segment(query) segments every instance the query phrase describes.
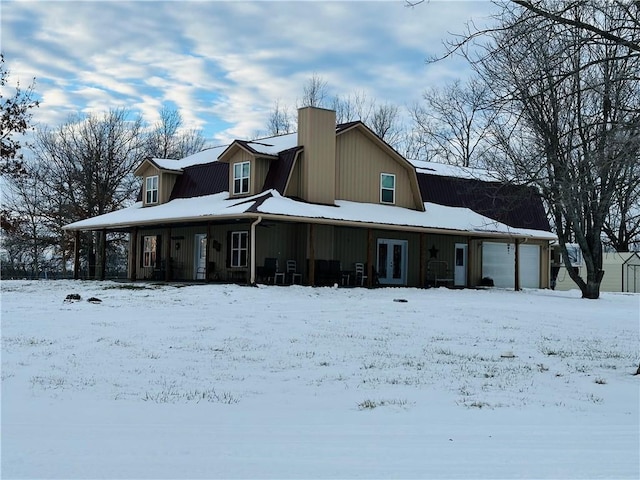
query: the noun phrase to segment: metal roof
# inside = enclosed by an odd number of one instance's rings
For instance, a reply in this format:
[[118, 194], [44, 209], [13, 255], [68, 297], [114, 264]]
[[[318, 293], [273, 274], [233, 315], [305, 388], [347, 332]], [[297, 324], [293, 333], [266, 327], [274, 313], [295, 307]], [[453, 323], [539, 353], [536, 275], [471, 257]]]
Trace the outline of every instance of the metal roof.
[[423, 201], [451, 207], [464, 207], [513, 227], [547, 231], [550, 231], [550, 225], [540, 196], [533, 187], [496, 182], [489, 182], [475, 179], [418, 173], [418, 182]]
[[171, 200], [178, 198], [189, 198], [213, 194], [228, 191], [228, 163], [220, 162], [215, 161], [210, 163], [196, 165], [184, 168], [182, 176], [177, 177], [170, 199]]

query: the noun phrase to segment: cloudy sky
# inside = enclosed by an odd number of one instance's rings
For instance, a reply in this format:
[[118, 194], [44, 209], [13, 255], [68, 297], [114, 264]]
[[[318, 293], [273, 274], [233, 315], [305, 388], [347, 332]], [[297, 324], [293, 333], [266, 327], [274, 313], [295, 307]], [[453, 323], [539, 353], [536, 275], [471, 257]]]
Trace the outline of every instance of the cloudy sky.
[[402, 1], [168, 1], [1, 1], [1, 48], [12, 79], [27, 85], [34, 76], [41, 105], [34, 117], [36, 123], [55, 127], [76, 113], [101, 112], [121, 106], [142, 114], [146, 121], [153, 123], [163, 105], [178, 109], [188, 127], [202, 129], [206, 137], [216, 144], [235, 138], [247, 138], [266, 127], [267, 116], [276, 102], [294, 109], [302, 94], [304, 83], [315, 74], [325, 80], [331, 95], [347, 96], [358, 91], [381, 103], [390, 102], [402, 107], [418, 99], [425, 88], [468, 76], [468, 69], [460, 58], [427, 65], [426, 58], [444, 52], [443, 41], [453, 33], [462, 33], [468, 21], [484, 22], [494, 6], [488, 1], [433, 1], [408, 9]]

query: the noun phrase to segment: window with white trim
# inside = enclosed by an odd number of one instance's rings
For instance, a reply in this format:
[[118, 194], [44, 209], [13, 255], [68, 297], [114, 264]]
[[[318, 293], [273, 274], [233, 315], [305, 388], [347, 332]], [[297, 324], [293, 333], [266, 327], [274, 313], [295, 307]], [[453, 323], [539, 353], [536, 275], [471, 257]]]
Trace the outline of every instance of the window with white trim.
[[146, 204], [154, 204], [158, 202], [158, 181], [159, 177], [156, 175], [152, 176], [146, 177], [145, 182], [146, 200]]
[[231, 258], [230, 267], [247, 267], [248, 245], [248, 232], [244, 231], [240, 231], [238, 232], [231, 232]]
[[143, 267], [154, 267], [156, 264], [156, 254], [157, 242], [157, 238], [154, 234], [154, 236], [143, 236]]
[[234, 181], [233, 192], [235, 194], [244, 194], [249, 193], [250, 169], [250, 161], [235, 163], [233, 166], [233, 183]]
[[395, 204], [395, 188], [396, 178], [395, 174], [381, 173], [380, 180], [380, 202], [382, 203]]

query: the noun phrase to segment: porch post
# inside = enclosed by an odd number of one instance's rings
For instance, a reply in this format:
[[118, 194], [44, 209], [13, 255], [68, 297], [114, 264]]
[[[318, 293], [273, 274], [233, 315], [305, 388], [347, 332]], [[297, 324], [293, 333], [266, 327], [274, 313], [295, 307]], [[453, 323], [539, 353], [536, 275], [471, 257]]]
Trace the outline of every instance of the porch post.
[[138, 228], [134, 227], [130, 234], [130, 245], [129, 243], [131, 263], [130, 268], [130, 280], [135, 281], [137, 277], [137, 257], [138, 245], [137, 247], [138, 239]]
[[74, 280], [79, 279], [80, 259], [79, 260], [80, 246], [80, 231], [77, 229], [74, 233], [74, 265], [73, 276]]
[[247, 280], [249, 284], [254, 285], [256, 282], [256, 226], [262, 221], [262, 217], [258, 215], [258, 218], [253, 222], [252, 222], [250, 227], [249, 242], [250, 253], [249, 258], [249, 270], [248, 274], [249, 278]]
[[171, 256], [171, 227], [167, 227], [165, 231], [166, 239], [163, 243], [163, 252], [162, 254], [164, 258], [164, 280], [168, 281], [172, 280], [171, 261], [170, 254]]
[[309, 227], [309, 283], [311, 286], [315, 286], [315, 224], [310, 222]]
[[514, 290], [517, 291], [521, 290], [520, 286], [519, 273], [520, 268], [519, 261], [520, 261], [519, 256], [519, 247], [520, 243], [518, 239], [515, 239], [515, 268], [514, 275], [515, 273], [514, 284]]
[[101, 230], [101, 240], [100, 251], [101, 265], [100, 280], [105, 280], [106, 276], [106, 247], [107, 241], [106, 234], [106, 229]]
[[210, 256], [210, 250], [212, 234], [211, 222], [207, 222], [207, 229], [206, 240], [205, 245], [206, 243], [205, 260], [205, 282], [208, 282], [210, 278], [210, 274], [212, 274], [209, 269], [210, 261], [209, 262]]
[[373, 276], [374, 248], [374, 238], [372, 229], [368, 227], [367, 232], [367, 287], [371, 287], [373, 284]]
[[426, 236], [422, 231], [420, 234], [420, 252], [419, 256], [420, 260], [419, 271], [419, 285], [422, 289], [425, 285], [425, 269], [427, 260], [426, 257]]

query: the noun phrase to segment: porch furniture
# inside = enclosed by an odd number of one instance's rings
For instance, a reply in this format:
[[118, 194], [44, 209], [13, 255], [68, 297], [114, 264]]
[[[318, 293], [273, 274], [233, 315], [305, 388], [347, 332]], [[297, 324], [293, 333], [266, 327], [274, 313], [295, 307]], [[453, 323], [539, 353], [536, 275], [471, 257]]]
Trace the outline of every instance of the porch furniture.
[[297, 264], [296, 260], [287, 260], [286, 265], [286, 274], [291, 284], [295, 284], [297, 278], [300, 284], [302, 282], [302, 274], [297, 272]]
[[454, 280], [453, 275], [449, 267], [449, 263], [445, 261], [432, 259], [427, 262], [427, 285], [432, 287], [447, 286], [453, 286]]
[[153, 280], [160, 281], [164, 281], [165, 279], [165, 274], [167, 266], [165, 260], [160, 260], [162, 261], [158, 262], [154, 268], [152, 276]]
[[[208, 262], [208, 269], [203, 266], [197, 268], [196, 275], [196, 280], [219, 280], [219, 275], [216, 271], [216, 262]], [[174, 264], [172, 260], [172, 274], [175, 275]]]
[[368, 278], [368, 277], [364, 263], [355, 263], [355, 284], [360, 286], [364, 286], [365, 282]]
[[341, 283], [342, 274], [340, 261], [336, 260], [315, 260], [315, 281], [316, 285], [332, 285]]
[[278, 263], [277, 258], [267, 257], [269, 258], [265, 258], [263, 266], [257, 266], [257, 277], [263, 282], [269, 283], [271, 280], [275, 285], [276, 281], [276, 277], [278, 274]]

